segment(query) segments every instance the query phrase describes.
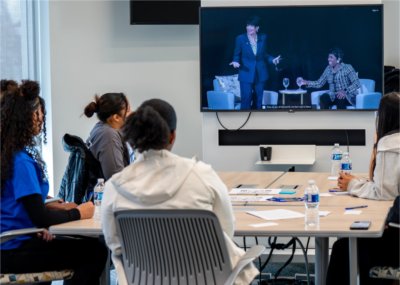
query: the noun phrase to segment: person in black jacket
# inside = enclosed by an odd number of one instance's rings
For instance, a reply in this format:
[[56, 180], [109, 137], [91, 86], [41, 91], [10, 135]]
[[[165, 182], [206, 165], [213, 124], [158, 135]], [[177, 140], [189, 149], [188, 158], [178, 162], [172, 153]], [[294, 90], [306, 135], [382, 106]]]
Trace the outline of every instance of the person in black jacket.
[[[398, 269], [400, 265], [400, 229], [388, 226], [389, 223], [400, 223], [400, 196], [397, 196], [390, 210], [386, 220], [386, 228], [381, 238], [361, 238], [357, 239], [358, 247], [358, 256], [360, 279], [360, 284], [365, 285], [377, 285], [392, 284], [393, 280], [384, 280], [374, 279], [369, 277], [369, 270], [375, 266], [390, 266]], [[349, 284], [349, 243], [347, 238], [342, 238], [335, 242], [333, 246], [327, 274], [326, 284], [329, 285], [339, 284], [344, 285]]]
[[[47, 176], [46, 165], [36, 147], [34, 138], [45, 132], [45, 102], [39, 95], [40, 88], [38, 82], [25, 80], [18, 88], [4, 93], [1, 99], [1, 211], [0, 229], [1, 233], [12, 230], [36, 227], [41, 228], [47, 228], [52, 225], [75, 220], [92, 218], [94, 211], [94, 206], [92, 202], [84, 203], [78, 206], [73, 203], [60, 206], [47, 207], [44, 203], [49, 190], [49, 184]], [[56, 237], [47, 232], [38, 236], [22, 236], [1, 244], [1, 273], [24, 273], [71, 269], [75, 271], [73, 277], [63, 284], [97, 284], [106, 262], [107, 256], [107, 248], [96, 239], [83, 238], [79, 239], [64, 239]]]

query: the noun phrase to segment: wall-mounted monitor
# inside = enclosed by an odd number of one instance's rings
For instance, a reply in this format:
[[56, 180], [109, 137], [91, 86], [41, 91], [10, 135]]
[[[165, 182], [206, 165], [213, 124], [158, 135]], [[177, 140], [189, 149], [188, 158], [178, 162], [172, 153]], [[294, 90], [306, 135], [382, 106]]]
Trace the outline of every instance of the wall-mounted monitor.
[[200, 0], [177, 0], [173, 1], [167, 0], [130, 0], [130, 25], [180, 25], [184, 24], [195, 25], [199, 24], [199, 14]]
[[[200, 7], [200, 61], [201, 111], [289, 111], [358, 110], [377, 110], [383, 91], [383, 5], [372, 5], [277, 6], [261, 7]], [[300, 88], [297, 82], [299, 76], [305, 81], [298, 81]]]

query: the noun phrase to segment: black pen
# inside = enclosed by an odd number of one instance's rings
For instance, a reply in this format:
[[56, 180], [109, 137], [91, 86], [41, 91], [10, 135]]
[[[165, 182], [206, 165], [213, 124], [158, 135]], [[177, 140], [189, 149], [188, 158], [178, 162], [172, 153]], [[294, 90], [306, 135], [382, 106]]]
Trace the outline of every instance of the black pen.
[[367, 205], [360, 205], [360, 206], [346, 207], [345, 210], [349, 210], [361, 208], [365, 208], [369, 206]]

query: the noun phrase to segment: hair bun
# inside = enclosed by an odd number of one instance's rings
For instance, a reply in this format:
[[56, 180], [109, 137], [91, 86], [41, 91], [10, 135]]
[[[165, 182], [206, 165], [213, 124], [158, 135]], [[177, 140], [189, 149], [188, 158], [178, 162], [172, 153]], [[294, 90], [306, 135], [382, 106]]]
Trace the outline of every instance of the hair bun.
[[37, 98], [39, 95], [40, 91], [40, 87], [38, 83], [34, 81], [28, 80], [23, 80], [20, 86], [21, 94], [31, 100]]

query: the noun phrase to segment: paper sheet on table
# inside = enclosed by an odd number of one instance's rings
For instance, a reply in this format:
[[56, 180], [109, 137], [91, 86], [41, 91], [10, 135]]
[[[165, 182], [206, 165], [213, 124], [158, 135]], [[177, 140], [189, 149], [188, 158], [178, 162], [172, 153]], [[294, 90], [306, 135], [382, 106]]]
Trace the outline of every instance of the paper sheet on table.
[[266, 220], [271, 220], [290, 219], [301, 218], [305, 216], [303, 215], [305, 214], [285, 209], [276, 209], [276, 210], [256, 211], [247, 211], [248, 214], [253, 215]]
[[278, 225], [278, 223], [272, 222], [266, 222], [268, 223], [263, 223], [251, 224], [248, 226], [255, 227], [265, 227], [274, 226]]
[[330, 214], [330, 211], [319, 211], [319, 215], [320, 217], [324, 217]]
[[349, 195], [349, 192], [347, 191], [339, 191], [337, 192], [332, 192], [332, 194], [337, 195]]
[[233, 188], [229, 193], [229, 194], [234, 195], [243, 194], [266, 195], [270, 195], [279, 194], [281, 190], [282, 189], [274, 189], [270, 188], [266, 189], [260, 188]]
[[232, 202], [253, 202], [262, 201], [266, 201], [271, 198], [273, 197], [271, 196], [252, 196], [240, 195], [238, 196], [230, 196], [231, 203]]
[[329, 197], [334, 196], [330, 193], [320, 193], [320, 197]]
[[362, 210], [345, 210], [344, 214], [347, 215], [360, 215], [362, 212]]
[[329, 175], [328, 180], [333, 181], [334, 181], [338, 180], [338, 176], [330, 176]]

